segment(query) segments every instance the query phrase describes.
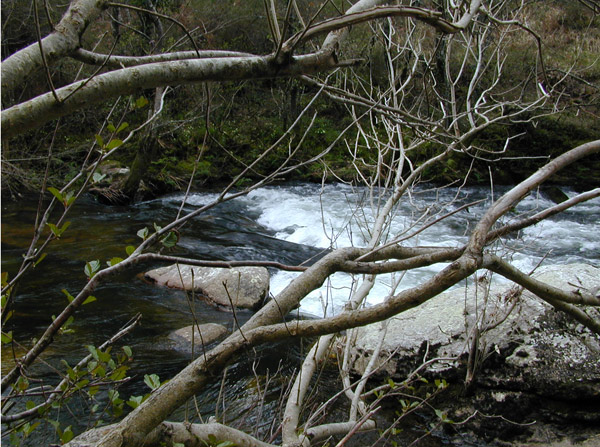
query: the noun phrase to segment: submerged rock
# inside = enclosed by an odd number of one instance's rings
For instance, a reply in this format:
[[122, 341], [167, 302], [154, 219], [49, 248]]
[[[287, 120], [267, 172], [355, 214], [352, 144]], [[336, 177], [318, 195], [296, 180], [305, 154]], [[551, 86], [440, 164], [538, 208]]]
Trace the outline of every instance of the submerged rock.
[[145, 278], [160, 285], [197, 292], [208, 301], [216, 305], [229, 308], [234, 307], [255, 310], [261, 306], [268, 295], [269, 287], [269, 274], [266, 268], [259, 267], [218, 268], [193, 266], [179, 264], [151, 270], [145, 274]]
[[226, 327], [220, 324], [214, 323], [206, 323], [204, 324], [188, 326], [177, 330], [169, 334], [168, 338], [175, 343], [174, 349], [179, 351], [192, 352], [192, 346], [195, 353], [199, 353], [205, 347], [225, 335], [228, 331]]

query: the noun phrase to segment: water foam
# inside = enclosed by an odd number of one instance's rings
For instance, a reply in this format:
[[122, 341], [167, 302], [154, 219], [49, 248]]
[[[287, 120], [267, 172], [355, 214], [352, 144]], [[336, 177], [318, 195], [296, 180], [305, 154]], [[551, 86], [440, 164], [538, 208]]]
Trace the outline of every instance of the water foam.
[[[366, 246], [370, 237], [369, 230], [375, 218], [379, 203], [369, 195], [369, 191], [338, 184], [329, 185], [298, 184], [274, 186], [258, 189], [237, 200], [259, 217], [255, 221], [272, 232], [274, 237], [288, 242], [320, 248], [332, 248], [352, 246]], [[501, 254], [507, 255], [515, 266], [526, 271], [533, 269], [543, 257], [545, 263], [567, 263], [591, 260], [600, 261], [600, 225], [597, 218], [600, 207], [600, 200], [596, 199], [522, 231], [520, 238], [510, 239], [499, 249]], [[391, 238], [414, 231], [411, 226], [427, 210], [430, 221], [455, 209], [463, 203], [479, 199], [487, 199], [483, 203], [449, 217], [421, 233], [409, 243], [421, 245], [454, 246], [466, 243], [468, 233], [491, 202], [488, 190], [481, 188], [467, 188], [461, 191], [447, 189], [439, 190], [419, 191], [399, 203], [395, 210], [386, 235]], [[318, 315], [338, 313], [348, 298], [353, 282], [352, 275], [339, 273], [331, 277], [330, 282], [307, 296], [300, 307], [303, 311]], [[395, 293], [414, 286], [442, 269], [444, 265], [440, 264], [405, 273]], [[400, 277], [398, 273], [394, 275], [381, 275], [367, 301], [370, 305], [382, 302], [391, 292], [390, 284]], [[531, 194], [519, 204], [511, 217], [518, 219], [526, 213], [546, 208], [553, 203], [536, 194]], [[271, 282], [271, 293], [278, 294], [297, 274], [281, 271], [273, 275]], [[205, 198], [190, 198], [189, 204], [207, 203]], [[460, 201], [452, 202], [458, 196]]]

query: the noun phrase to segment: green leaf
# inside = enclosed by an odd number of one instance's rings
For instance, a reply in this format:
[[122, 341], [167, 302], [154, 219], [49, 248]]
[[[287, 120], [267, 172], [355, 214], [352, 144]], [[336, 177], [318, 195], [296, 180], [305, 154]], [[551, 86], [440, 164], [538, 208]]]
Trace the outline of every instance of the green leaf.
[[130, 407], [134, 409], [138, 407], [142, 402], [143, 396], [131, 396], [129, 400], [126, 402]]
[[105, 378], [106, 376], [106, 369], [101, 365], [100, 365], [96, 367], [93, 372], [94, 374], [95, 375], [101, 378]]
[[116, 131], [116, 130], [115, 126], [111, 123], [110, 122], [107, 126], [107, 130], [112, 133]]
[[138, 236], [144, 240], [146, 240], [148, 236], [149, 232], [148, 228], [147, 227], [143, 227], [145, 228], [138, 230], [137, 235]]
[[104, 146], [104, 141], [101, 135], [97, 134], [95, 136], [96, 141], [101, 148], [105, 147]]
[[53, 194], [56, 198], [58, 200], [61, 202], [63, 202], [63, 196], [61, 192], [57, 189], [53, 187], [48, 187], [47, 190]]
[[81, 381], [77, 382], [77, 384], [75, 386], [75, 390], [80, 390], [89, 384], [90, 381], [87, 379], [82, 379]]
[[233, 442], [228, 440], [229, 441], [224, 441], [216, 445], [216, 447], [235, 447], [238, 445]]
[[64, 323], [62, 328], [65, 329], [69, 327], [74, 321], [74, 316], [70, 316], [65, 323]]
[[128, 346], [123, 346], [122, 348], [125, 353], [129, 359], [130, 358], [132, 357], [132, 351], [130, 347]]
[[144, 382], [147, 386], [153, 390], [157, 389], [161, 385], [160, 381], [159, 376], [155, 374], [149, 375], [146, 374], [144, 377]]
[[148, 104], [148, 100], [144, 97], [142, 96], [135, 101], [135, 107], [137, 108], [141, 108]]
[[123, 259], [119, 257], [114, 257], [107, 261], [108, 266], [112, 266], [116, 265], [121, 262], [123, 261]]
[[69, 303], [73, 301], [74, 297], [65, 289], [60, 290], [65, 294], [69, 302]]
[[131, 245], [130, 245], [125, 248], [125, 249], [128, 256], [132, 254], [135, 250], [135, 247]]
[[155, 232], [159, 232], [162, 228], [163, 227], [159, 226], [155, 223], [153, 223], [153, 227], [154, 225]]
[[109, 362], [111, 359], [110, 353], [108, 351], [101, 351], [99, 348], [97, 351], [99, 360], [105, 363]]
[[160, 241], [162, 245], [168, 248], [172, 248], [173, 247], [177, 244], [178, 240], [178, 236], [176, 232], [172, 231], [171, 230], [168, 234], [163, 237]]
[[86, 347], [91, 354], [95, 360], [99, 361], [98, 352], [95, 346], [91, 345], [87, 345]]
[[26, 410], [29, 410], [35, 407], [36, 406], [35, 402], [31, 401], [27, 401], [26, 404]]
[[16, 389], [19, 391], [24, 391], [29, 387], [29, 383], [27, 379], [22, 376], [20, 376], [15, 385]]
[[23, 431], [26, 437], [28, 436], [34, 431], [36, 427], [40, 425], [40, 422], [36, 422], [32, 424], [28, 423], [24, 425], [24, 429]]
[[47, 225], [50, 229], [53, 234], [58, 238], [60, 238], [60, 231], [56, 226], [56, 225], [49, 223], [47, 223]]
[[4, 271], [3, 271], [0, 276], [1, 284], [2, 287], [5, 287], [8, 283], [8, 272]]
[[106, 147], [107, 150], [111, 150], [116, 148], [122, 145], [123, 143], [123, 141], [119, 139], [112, 139], [108, 144]]
[[44, 260], [47, 255], [47, 253], [42, 253], [38, 259], [33, 265], [35, 267]]
[[93, 278], [93, 277], [100, 269], [100, 265], [101, 265], [99, 260], [91, 260], [93, 261], [86, 262], [86, 264], [84, 268], [84, 272], [88, 278], [89, 279]]
[[72, 381], [73, 379], [73, 381], [77, 379], [77, 374], [76, 374], [74, 369], [69, 367], [66, 371], [67, 371], [67, 374]]
[[110, 376], [110, 380], [114, 381], [118, 381], [124, 379], [126, 376], [127, 370], [130, 369], [126, 366], [121, 366], [115, 370]]
[[64, 196], [63, 204], [67, 207], [69, 206], [75, 201], [76, 197], [75, 197], [73, 192], [71, 191]]
[[60, 434], [60, 439], [63, 444], [65, 444], [72, 440], [74, 436], [71, 426], [66, 427], [64, 430], [61, 436]]
[[97, 300], [95, 296], [90, 295], [82, 304], [83, 305], [84, 305], [88, 304]]
[[109, 398], [109, 399], [113, 405], [121, 405], [123, 402], [123, 400], [119, 398], [119, 392], [115, 390], [109, 390], [108, 394]]
[[60, 238], [62, 234], [66, 231], [70, 224], [70, 222], [65, 222], [61, 228], [58, 228], [56, 225], [49, 223], [47, 225], [50, 229], [53, 234], [58, 238]]
[[118, 133], [122, 131], [128, 127], [130, 125], [126, 122], [123, 122], [116, 131], [116, 133]]
[[13, 334], [12, 331], [7, 332], [9, 333], [2, 332], [1, 335], [1, 342], [2, 344], [6, 344], [12, 342], [13, 338]]
[[92, 397], [96, 395], [100, 388], [99, 386], [91, 386], [88, 390], [88, 395]]

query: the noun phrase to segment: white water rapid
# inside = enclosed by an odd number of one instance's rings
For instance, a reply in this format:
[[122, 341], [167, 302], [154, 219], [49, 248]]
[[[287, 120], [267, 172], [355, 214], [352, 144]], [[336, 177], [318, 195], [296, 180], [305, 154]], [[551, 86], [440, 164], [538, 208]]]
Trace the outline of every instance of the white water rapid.
[[[261, 188], [236, 201], [245, 217], [251, 219], [275, 238], [289, 242], [324, 249], [351, 246], [365, 246], [369, 238], [369, 228], [375, 218], [379, 203], [369, 195], [369, 190], [339, 184], [321, 185], [307, 184], [286, 184], [284, 185]], [[508, 238], [503, 245], [497, 248], [498, 253], [508, 257], [514, 265], [526, 271], [531, 270], [543, 259], [544, 264], [563, 264], [579, 262], [600, 263], [600, 198], [576, 206], [571, 210], [520, 232], [519, 237]], [[387, 234], [388, 240], [413, 231], [412, 227], [427, 212], [427, 218], [431, 221], [465, 204], [484, 199], [483, 203], [468, 208], [437, 223], [405, 243], [438, 246], [455, 246], [467, 240], [467, 233], [494, 198], [498, 198], [506, 189], [492, 193], [488, 188], [471, 188], [435, 190], [423, 188], [404, 198], [395, 209]], [[330, 283], [313, 292], [302, 302], [301, 311], [320, 316], [337, 312], [348, 298], [353, 278], [346, 274], [335, 274]], [[519, 218], [525, 213], [550, 207], [553, 203], [535, 192], [522, 201], [507, 219]], [[397, 290], [409, 288], [441, 269], [444, 265], [437, 265], [405, 273]], [[396, 278], [392, 275], [382, 275], [367, 300], [368, 305], [380, 302], [390, 293], [389, 283]], [[297, 274], [279, 271], [271, 279], [271, 292], [277, 295]], [[199, 193], [190, 197], [187, 203], [195, 205], [208, 202], [211, 195]], [[572, 196], [574, 192], [566, 190], [567, 195]]]

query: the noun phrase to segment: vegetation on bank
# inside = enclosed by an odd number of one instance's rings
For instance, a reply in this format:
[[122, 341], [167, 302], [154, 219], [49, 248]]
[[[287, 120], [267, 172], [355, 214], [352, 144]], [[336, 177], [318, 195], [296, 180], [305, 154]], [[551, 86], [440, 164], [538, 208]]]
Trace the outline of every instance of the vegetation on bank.
[[[318, 89], [296, 79], [178, 86], [169, 91], [150, 150], [146, 138], [141, 134], [121, 150], [112, 161], [124, 167], [135, 166], [137, 152], [149, 150], [151, 160], [144, 175], [140, 198], [183, 188], [194, 174], [194, 188], [217, 186], [231, 180], [252, 160], [281, 137]], [[575, 67], [566, 80], [563, 94], [556, 104], [564, 112], [526, 121], [490, 126], [472, 142], [481, 149], [475, 158], [456, 152], [445, 163], [426, 170], [425, 181], [444, 182], [459, 175], [472, 183], [488, 183], [492, 174], [494, 182], [508, 184], [521, 180], [547, 160], [582, 142], [600, 138], [600, 61], [600, 18], [577, 1], [555, 0], [539, 8], [539, 2], [532, 2], [527, 26], [541, 37], [546, 76], [556, 79]], [[95, 133], [107, 133], [105, 118], [112, 113], [109, 122], [127, 122], [132, 128], [147, 119], [148, 110], [131, 107], [136, 98], [124, 98], [114, 106], [106, 105], [69, 117], [3, 144], [2, 155], [2, 190], [13, 195], [25, 189], [39, 190], [50, 158], [49, 171], [57, 184], [74, 175], [93, 144]], [[349, 161], [348, 144], [339, 135], [351, 121], [344, 105], [322, 94], [280, 146], [257, 165], [253, 175], [257, 178], [279, 163], [302, 140], [295, 158], [307, 158], [332, 145], [329, 153], [313, 167], [305, 167], [290, 175], [287, 180], [322, 181], [324, 163], [328, 168], [328, 182], [336, 179], [351, 180], [356, 173]], [[254, 25], [264, 14], [262, 2], [246, 2], [242, 9], [197, 0], [191, 4], [179, 5], [177, 1], [164, 2], [163, 9], [190, 26], [201, 17], [207, 31], [198, 37], [202, 47], [269, 52], [271, 43], [262, 29]], [[360, 35], [349, 44], [348, 53], [363, 60], [353, 69], [362, 76], [371, 78], [374, 88], [385, 88], [385, 61], [377, 44]], [[34, 39], [34, 28], [24, 20], [27, 13], [14, 2], [3, 1], [3, 57]], [[531, 57], [537, 50], [534, 37], [523, 31], [511, 40], [504, 68], [509, 74], [532, 70]], [[593, 159], [577, 164], [553, 181], [585, 188], [596, 181], [600, 160]], [[124, 33], [117, 46], [146, 51], [149, 44], [139, 36]], [[74, 61], [60, 63], [54, 74], [58, 84], [80, 65]], [[32, 97], [45, 81], [43, 73], [38, 73], [21, 94]], [[358, 144], [358, 156], [369, 165], [375, 165], [376, 157], [365, 144]], [[423, 161], [436, 151], [435, 143], [422, 145]], [[168, 37], [163, 45], [177, 47], [173, 37]], [[140, 95], [152, 100], [153, 91], [144, 91]], [[61, 12], [56, 4], [55, 16]], [[507, 84], [506, 95], [512, 94]], [[52, 140], [52, 150], [46, 152]]]

